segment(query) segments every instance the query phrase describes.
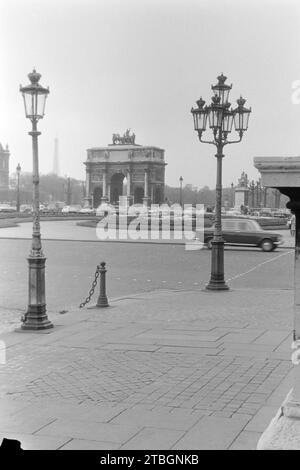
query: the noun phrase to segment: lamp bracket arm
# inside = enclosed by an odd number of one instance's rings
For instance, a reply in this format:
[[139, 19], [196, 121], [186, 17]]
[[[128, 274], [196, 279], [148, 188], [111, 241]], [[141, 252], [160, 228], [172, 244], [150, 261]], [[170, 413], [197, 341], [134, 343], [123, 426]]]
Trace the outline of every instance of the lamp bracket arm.
[[199, 135], [199, 139], [201, 143], [204, 143], [216, 145], [216, 142], [214, 141], [206, 141], [201, 138], [201, 135]]
[[242, 136], [241, 134], [238, 140], [230, 141], [226, 141], [225, 140], [224, 145], [237, 143], [241, 142], [242, 138]]

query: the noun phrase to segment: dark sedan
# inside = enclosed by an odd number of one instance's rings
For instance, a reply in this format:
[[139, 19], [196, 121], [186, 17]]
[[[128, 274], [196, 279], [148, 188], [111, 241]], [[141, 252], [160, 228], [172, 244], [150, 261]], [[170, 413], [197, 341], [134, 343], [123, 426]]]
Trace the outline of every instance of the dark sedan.
[[[256, 220], [243, 218], [239, 219], [222, 219], [222, 232], [225, 243], [229, 245], [250, 246], [255, 246], [259, 247], [264, 251], [273, 251], [275, 248], [283, 243], [282, 235], [271, 231], [263, 230]], [[213, 237], [214, 227], [209, 228], [211, 229], [206, 229], [204, 235], [204, 241], [211, 250]]]

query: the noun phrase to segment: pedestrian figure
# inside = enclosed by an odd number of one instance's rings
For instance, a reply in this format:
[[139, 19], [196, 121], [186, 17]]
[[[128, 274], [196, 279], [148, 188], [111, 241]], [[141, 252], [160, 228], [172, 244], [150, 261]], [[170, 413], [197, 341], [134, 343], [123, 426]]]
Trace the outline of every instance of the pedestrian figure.
[[296, 219], [294, 213], [291, 218], [290, 232], [293, 237], [295, 236], [296, 226]]

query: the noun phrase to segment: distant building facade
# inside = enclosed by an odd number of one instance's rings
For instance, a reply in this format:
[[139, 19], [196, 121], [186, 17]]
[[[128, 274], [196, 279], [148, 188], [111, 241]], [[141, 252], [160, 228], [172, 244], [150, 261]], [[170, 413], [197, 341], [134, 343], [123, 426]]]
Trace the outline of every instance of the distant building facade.
[[135, 143], [135, 134], [130, 134], [129, 128], [124, 135], [113, 134], [113, 143], [105, 147], [101, 147], [91, 148], [87, 150], [87, 159], [84, 163], [86, 167], [86, 185], [85, 189], [86, 199], [86, 205], [97, 207], [104, 201], [111, 203], [118, 203], [122, 201], [128, 205], [135, 203], [141, 203], [147, 205], [152, 203], [161, 204], [164, 200], [165, 178], [165, 167], [164, 150], [154, 146], [143, 146]]
[[0, 142], [0, 189], [3, 189], [8, 190], [9, 188], [9, 160], [10, 154], [9, 149], [7, 144], [5, 150], [3, 147]]

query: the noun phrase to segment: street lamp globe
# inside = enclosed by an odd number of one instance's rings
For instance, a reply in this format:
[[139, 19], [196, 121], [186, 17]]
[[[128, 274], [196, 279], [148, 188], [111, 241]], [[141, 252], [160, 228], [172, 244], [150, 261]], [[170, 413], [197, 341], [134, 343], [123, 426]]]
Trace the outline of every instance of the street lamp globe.
[[47, 96], [49, 93], [49, 88], [45, 88], [40, 85], [39, 81], [41, 77], [41, 74], [37, 73], [35, 69], [33, 69], [33, 72], [29, 73], [28, 77], [31, 83], [25, 87], [20, 86], [20, 90], [23, 96], [26, 117], [34, 121], [36, 121], [44, 117], [45, 112], [45, 105]]
[[197, 102], [198, 108], [192, 108], [191, 111], [194, 121], [194, 129], [200, 133], [201, 133], [206, 130], [206, 126], [208, 114], [207, 107], [204, 107], [205, 103], [201, 96], [200, 98]]
[[19, 176], [21, 172], [21, 167], [19, 163], [18, 164], [16, 168], [17, 175]]
[[[222, 132], [226, 133], [227, 134], [231, 132], [232, 131], [233, 121], [234, 115], [232, 110], [226, 109], [225, 111], [224, 109], [222, 124]], [[228, 107], [231, 105], [228, 103], [229, 106]]]
[[220, 102], [220, 97], [216, 94], [211, 98], [212, 102], [210, 106], [208, 108], [209, 126], [212, 130], [216, 132], [217, 131], [221, 128], [222, 124], [223, 113], [225, 108], [224, 107]]
[[226, 105], [228, 101], [229, 93], [232, 87], [232, 85], [228, 85], [224, 83], [227, 79], [227, 77], [223, 75], [223, 72], [221, 75], [217, 77], [218, 82], [216, 85], [212, 85], [211, 88], [218, 97], [219, 101], [222, 106]]
[[243, 132], [247, 130], [248, 129], [248, 125], [249, 117], [251, 112], [251, 108], [249, 109], [245, 107], [244, 106], [244, 105], [246, 101], [241, 95], [240, 97], [237, 101], [238, 107], [233, 110], [235, 129], [235, 130], [239, 132]]

